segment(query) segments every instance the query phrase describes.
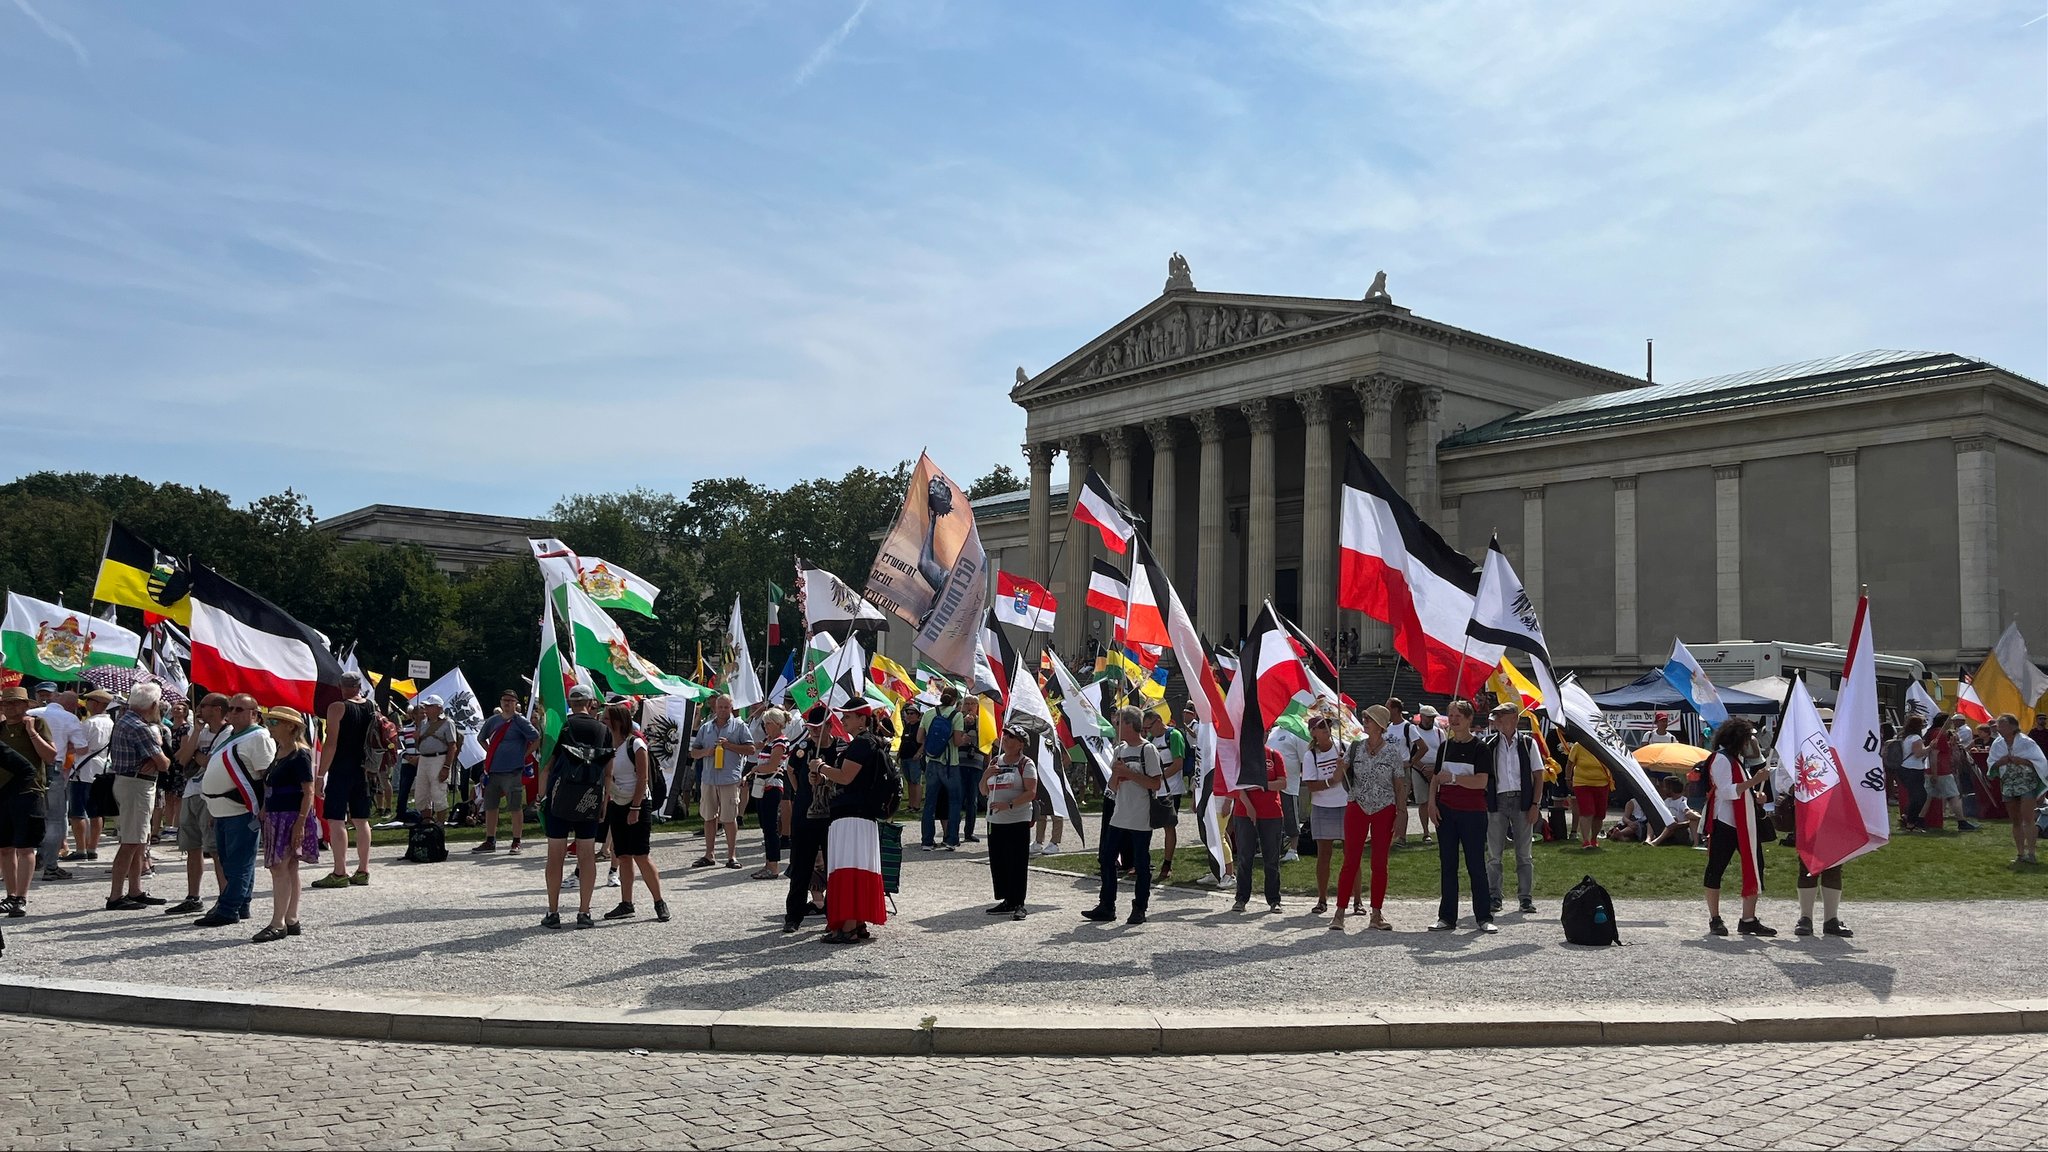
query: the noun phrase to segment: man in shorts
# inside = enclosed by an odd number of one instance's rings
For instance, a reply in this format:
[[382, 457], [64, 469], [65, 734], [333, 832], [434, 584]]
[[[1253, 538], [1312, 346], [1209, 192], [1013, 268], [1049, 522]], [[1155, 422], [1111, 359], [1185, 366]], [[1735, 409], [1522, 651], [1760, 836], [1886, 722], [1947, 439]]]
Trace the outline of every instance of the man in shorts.
[[48, 782], [47, 767], [58, 756], [45, 723], [31, 715], [28, 691], [18, 686], [0, 691], [0, 878], [4, 878], [5, 898], [0, 900], [0, 909], [7, 917], [23, 917], [36, 853], [44, 837]]
[[[548, 910], [540, 925], [545, 929], [560, 929], [559, 901], [564, 878], [565, 861], [572, 844], [576, 853], [579, 908], [574, 925], [580, 930], [595, 926], [589, 910], [595, 886], [595, 841], [603, 834], [602, 819], [572, 821], [555, 816], [551, 800], [553, 765], [543, 765], [540, 778], [540, 803], [543, 831], [548, 841], [544, 876], [547, 888]], [[569, 712], [555, 746], [556, 761], [564, 760], [564, 748], [593, 750], [593, 754], [611, 747], [611, 735], [596, 715], [597, 697], [591, 686], [580, 684], [569, 690]]]
[[418, 759], [415, 781], [415, 800], [421, 823], [440, 824], [448, 808], [448, 797], [459, 750], [462, 742], [459, 731], [445, 712], [444, 703], [439, 696], [430, 694], [420, 698], [420, 717], [416, 726], [415, 743]]
[[119, 844], [112, 870], [110, 893], [105, 906], [108, 911], [133, 910], [168, 903], [143, 891], [141, 881], [154, 810], [158, 775], [170, 766], [164, 746], [161, 690], [156, 684], [144, 683], [130, 689], [125, 710], [116, 722], [109, 746], [109, 770], [113, 773]]
[[[342, 675], [339, 683], [345, 699], [329, 705], [325, 715], [327, 739], [322, 747], [315, 781], [321, 795], [329, 845], [334, 856], [331, 873], [309, 884], [311, 888], [328, 889], [369, 885], [371, 794], [365, 759], [366, 732], [375, 722], [374, 706], [365, 699], [361, 675], [351, 672]], [[350, 829], [355, 832], [358, 866], [352, 876], [346, 869]]]
[[216, 740], [226, 729], [227, 695], [209, 692], [200, 702], [192, 723], [174, 755], [185, 777], [178, 803], [176, 829], [178, 850], [184, 854], [187, 890], [184, 900], [165, 909], [165, 915], [188, 915], [203, 912], [202, 883], [207, 859], [215, 860], [216, 890], [220, 891], [220, 874], [213, 821], [202, 788], [204, 771]]
[[510, 805], [512, 826], [508, 854], [519, 854], [523, 832], [524, 765], [540, 740], [540, 733], [521, 712], [518, 693], [508, 688], [501, 693], [498, 712], [485, 721], [477, 737], [486, 750], [485, 777], [482, 787], [482, 801], [486, 835], [484, 840], [471, 850], [475, 853], [496, 852], [501, 805]]
[[730, 697], [722, 694], [711, 699], [711, 716], [701, 725], [690, 746], [691, 755], [701, 763], [700, 809], [704, 821], [705, 851], [692, 868], [712, 867], [714, 860], [716, 830], [721, 826], [725, 828], [727, 852], [726, 868], [737, 869], [737, 842], [743, 777], [746, 770], [746, 758], [754, 753], [753, 739], [747, 724], [735, 715]]

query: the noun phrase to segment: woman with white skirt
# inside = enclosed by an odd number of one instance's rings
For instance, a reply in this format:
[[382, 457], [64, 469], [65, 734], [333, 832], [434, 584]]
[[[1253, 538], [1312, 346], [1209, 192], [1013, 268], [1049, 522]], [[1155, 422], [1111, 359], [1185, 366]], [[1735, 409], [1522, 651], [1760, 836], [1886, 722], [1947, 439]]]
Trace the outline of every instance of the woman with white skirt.
[[821, 939], [829, 943], [854, 943], [872, 940], [868, 925], [886, 923], [887, 911], [881, 865], [880, 831], [876, 820], [887, 753], [872, 730], [871, 710], [877, 706], [859, 699], [839, 711], [850, 738], [835, 763], [820, 766], [819, 773], [838, 788], [833, 796], [826, 844], [828, 933]]

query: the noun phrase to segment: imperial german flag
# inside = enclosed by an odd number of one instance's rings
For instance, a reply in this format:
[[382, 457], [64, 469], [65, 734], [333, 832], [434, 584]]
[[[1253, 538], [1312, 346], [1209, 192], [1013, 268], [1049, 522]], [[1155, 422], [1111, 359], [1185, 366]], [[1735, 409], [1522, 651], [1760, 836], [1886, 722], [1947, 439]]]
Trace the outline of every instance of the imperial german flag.
[[190, 577], [183, 562], [162, 552], [116, 521], [111, 524], [92, 596], [102, 602], [130, 606], [174, 621], [189, 628], [191, 624]]

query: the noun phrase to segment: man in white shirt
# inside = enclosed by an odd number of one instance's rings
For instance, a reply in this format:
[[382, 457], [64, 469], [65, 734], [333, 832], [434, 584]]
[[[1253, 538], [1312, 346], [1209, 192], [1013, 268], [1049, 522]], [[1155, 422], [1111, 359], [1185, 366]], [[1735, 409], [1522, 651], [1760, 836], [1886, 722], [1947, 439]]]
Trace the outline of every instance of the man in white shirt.
[[1677, 743], [1677, 737], [1669, 731], [1670, 717], [1669, 713], [1660, 711], [1654, 714], [1654, 731], [1644, 739], [1643, 744]]
[[[86, 712], [86, 716], [77, 721], [71, 739], [71, 756], [69, 768], [70, 822], [74, 849], [69, 859], [97, 859], [97, 849], [103, 826], [101, 815], [90, 807], [92, 785], [106, 769], [107, 752], [114, 721], [107, 713], [114, 697], [104, 689], [94, 689], [79, 698]], [[50, 875], [51, 869], [46, 869], [44, 879], [62, 878]]]
[[[1407, 752], [1407, 768], [1395, 775], [1395, 815], [1394, 844], [1406, 844], [1409, 796], [1419, 782], [1425, 755], [1433, 749], [1423, 734], [1423, 729], [1408, 718], [1403, 700], [1391, 696], [1385, 705], [1388, 712], [1395, 720], [1394, 724], [1387, 728], [1384, 738]], [[1429, 840], [1427, 819], [1423, 823], [1423, 841]], [[1424, 709], [1433, 722], [1434, 709]]]
[[1533, 831], [1541, 804], [1544, 764], [1533, 737], [1519, 730], [1520, 707], [1503, 701], [1492, 712], [1493, 733], [1486, 739], [1492, 758], [1493, 793], [1489, 795], [1489, 819], [1486, 861], [1493, 910], [1498, 913], [1503, 907], [1503, 856], [1506, 842], [1512, 838], [1516, 852], [1519, 910], [1524, 913], [1534, 913], [1533, 890], [1534, 869]]
[[176, 832], [178, 849], [185, 856], [187, 893], [182, 901], [165, 909], [165, 915], [187, 915], [204, 911], [201, 890], [206, 860], [213, 859], [217, 891], [221, 890], [221, 876], [213, 819], [203, 792], [203, 778], [215, 741], [226, 732], [226, 711], [230, 699], [221, 693], [210, 693], [197, 704], [191, 724], [175, 755], [187, 774], [177, 808]]
[[60, 867], [70, 804], [70, 770], [80, 754], [85, 737], [76, 714], [78, 699], [73, 691], [56, 692], [51, 684], [38, 686], [38, 697], [42, 697], [46, 688], [51, 690], [46, 702], [29, 710], [28, 715], [43, 721], [57, 755], [56, 760], [45, 766], [47, 785], [45, 833], [36, 853], [36, 865], [45, 881], [69, 879], [72, 873]]

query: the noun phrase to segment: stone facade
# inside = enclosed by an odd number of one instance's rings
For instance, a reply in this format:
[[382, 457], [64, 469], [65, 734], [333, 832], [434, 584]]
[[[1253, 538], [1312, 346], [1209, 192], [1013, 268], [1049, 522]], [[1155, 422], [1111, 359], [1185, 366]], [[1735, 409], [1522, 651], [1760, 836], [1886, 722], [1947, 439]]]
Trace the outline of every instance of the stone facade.
[[[1859, 589], [1869, 586], [1880, 647], [1937, 666], [1980, 657], [2009, 619], [2048, 633], [2048, 388], [1985, 363], [1950, 354], [1881, 352], [1677, 385], [1659, 385], [1419, 317], [1391, 301], [1201, 293], [1181, 261], [1167, 292], [1037, 376], [1020, 375], [1011, 399], [1024, 409], [1031, 490], [978, 509], [984, 539], [1002, 566], [1043, 581], [1073, 609], [1101, 542], [1053, 513], [1055, 458], [1064, 454], [1067, 491], [1097, 469], [1139, 516], [1205, 636], [1234, 640], [1265, 597], [1316, 635], [1357, 625], [1369, 651], [1390, 650], [1385, 629], [1335, 609], [1337, 498], [1344, 437], [1356, 443], [1456, 547], [1477, 558], [1496, 533], [1539, 607], [1558, 660], [1598, 676], [1662, 662], [1673, 640], [1845, 641]], [[1056, 647], [1072, 653], [1104, 624], [1084, 611], [1062, 611]]]
[[505, 557], [531, 555], [526, 539], [552, 533], [546, 522], [521, 518], [377, 504], [321, 520], [317, 527], [343, 541], [417, 545], [432, 553], [440, 570], [457, 575]]

